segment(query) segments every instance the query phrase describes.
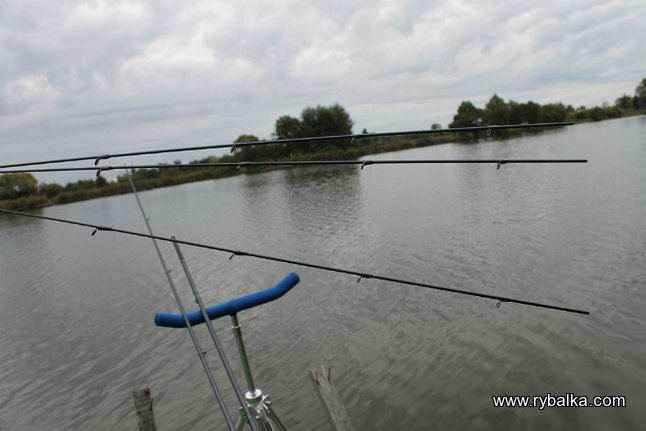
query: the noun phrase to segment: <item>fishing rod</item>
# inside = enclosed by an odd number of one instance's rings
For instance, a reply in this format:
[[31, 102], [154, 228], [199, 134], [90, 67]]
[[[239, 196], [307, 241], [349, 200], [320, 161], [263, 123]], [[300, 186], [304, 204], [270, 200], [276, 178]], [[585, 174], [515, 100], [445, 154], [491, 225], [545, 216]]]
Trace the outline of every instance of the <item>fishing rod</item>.
[[365, 166], [373, 165], [418, 164], [496, 164], [498, 168], [505, 164], [534, 164], [557, 163], [587, 163], [588, 159], [443, 159], [409, 159], [407, 160], [330, 160], [306, 161], [274, 161], [252, 162], [225, 162], [207, 163], [173, 164], [142, 165], [116, 166], [77, 167], [59, 168], [39, 168], [0, 170], [0, 174], [18, 173], [88, 171], [96, 171], [98, 177], [104, 171], [124, 169], [160, 169], [233, 167], [237, 169], [245, 167], [274, 166], [301, 166], [324, 165], [359, 165], [362, 170]]
[[148, 238], [195, 247], [228, 253], [231, 259], [235, 256], [246, 256], [271, 261], [289, 264], [359, 277], [357, 283], [363, 279], [372, 279], [448, 292], [458, 294], [496, 300], [496, 307], [505, 302], [585, 315], [589, 315], [589, 311], [523, 300], [502, 296], [438, 286], [420, 282], [407, 280], [367, 273], [355, 270], [321, 265], [295, 260], [249, 252], [222, 247], [142, 233], [105, 226], [46, 216], [26, 213], [10, 210], [0, 209], [0, 213], [10, 214], [53, 221], [90, 228], [94, 229], [92, 235], [100, 231], [114, 232], [128, 235]]
[[[155, 249], [179, 309], [182, 317], [186, 324], [192, 341], [202, 364], [210, 384], [230, 430], [235, 431], [235, 427], [220, 391], [216, 383], [211, 370], [207, 362], [202, 349], [184, 307], [176, 287], [170, 275], [170, 271], [167, 266], [157, 243], [157, 239], [151, 238]], [[251, 417], [246, 402], [225, 355], [222, 347], [211, 325], [209, 330], [227, 374], [231, 382], [241, 407], [247, 416]], [[128, 174], [129, 181], [142, 216], [146, 225], [149, 234], [153, 237], [153, 231], [140, 199], [131, 175]], [[185, 271], [187, 271], [182, 255], [180, 260]], [[259, 431], [255, 423], [251, 424], [253, 431]], [[192, 289], [194, 288], [192, 278], [188, 278]], [[193, 290], [197, 300], [198, 295], [196, 290]]]
[[344, 139], [349, 139], [353, 142], [358, 139], [395, 136], [419, 135], [449, 133], [485, 131], [489, 134], [496, 130], [537, 128], [544, 127], [557, 127], [573, 125], [573, 122], [554, 122], [548, 123], [478, 126], [454, 128], [417, 130], [389, 132], [335, 135], [316, 137], [280, 139], [252, 142], [243, 142], [228, 144], [219, 144], [185, 147], [178, 147], [154, 150], [147, 150], [88, 156], [74, 157], [0, 165], [0, 169], [37, 165], [53, 164], [93, 160], [96, 167], [100, 161], [112, 158], [141, 156], [147, 155], [205, 150], [212, 149], [230, 148], [232, 152], [239, 147], [294, 143], [303, 143]]

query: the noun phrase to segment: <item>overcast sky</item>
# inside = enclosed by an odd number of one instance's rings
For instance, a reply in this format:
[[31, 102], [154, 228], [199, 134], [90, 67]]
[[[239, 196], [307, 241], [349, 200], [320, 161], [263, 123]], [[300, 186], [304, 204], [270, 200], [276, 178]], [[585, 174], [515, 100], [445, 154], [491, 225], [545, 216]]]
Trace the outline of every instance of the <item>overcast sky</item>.
[[[53, 158], [170, 147], [229, 143], [242, 133], [270, 139], [276, 119], [283, 114], [298, 117], [304, 107], [338, 103], [345, 107], [355, 122], [355, 133], [365, 128], [374, 132], [429, 128], [434, 121], [446, 126], [463, 99], [482, 107], [494, 92], [506, 100], [548, 102], [590, 106], [613, 101], [624, 93], [631, 94], [646, 73], [646, 4], [644, 0], [610, 1], [479, 1], [333, 0], [313, 2], [276, 0], [272, 1], [168, 1], [160, 0], [140, 1], [0, 0], [0, 164]], [[186, 161], [207, 156], [202, 154], [181, 156]]]

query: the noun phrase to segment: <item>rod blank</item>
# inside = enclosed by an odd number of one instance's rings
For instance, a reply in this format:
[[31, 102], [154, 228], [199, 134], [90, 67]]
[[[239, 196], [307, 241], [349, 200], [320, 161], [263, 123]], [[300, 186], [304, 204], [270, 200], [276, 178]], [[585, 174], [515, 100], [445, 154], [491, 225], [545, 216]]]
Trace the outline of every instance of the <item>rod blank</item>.
[[[193, 329], [188, 323], [188, 317], [175, 285], [170, 275], [170, 271], [167, 266], [155, 238], [151, 238], [158, 257], [168, 281], [172, 292], [180, 311], [179, 316], [185, 323], [199, 359], [202, 365], [224, 417], [230, 430], [236, 430], [227, 407], [204, 355], [198, 339]], [[151, 236], [153, 235], [152, 228], [147, 217], [131, 176], [128, 177], [135, 197], [148, 231]], [[241, 400], [241, 406], [244, 407], [245, 405]]]
[[1, 174], [16, 173], [45, 172], [96, 171], [98, 176], [102, 171], [137, 169], [164, 169], [197, 168], [232, 167], [239, 168], [269, 166], [302, 166], [325, 165], [357, 165], [363, 167], [371, 165], [425, 164], [494, 164], [498, 166], [506, 164], [539, 164], [562, 163], [587, 163], [588, 159], [405, 159], [403, 160], [327, 160], [311, 161], [274, 161], [252, 162], [230, 162], [179, 164], [170, 164], [118, 166], [50, 168], [40, 168], [0, 170]]
[[586, 315], [590, 315], [589, 311], [517, 299], [496, 295], [444, 287], [413, 281], [360, 272], [355, 270], [326, 266], [272, 256], [248, 252], [210, 245], [130, 231], [116, 228], [39, 215], [19, 212], [10, 210], [0, 209], [0, 213], [4, 213], [53, 221], [87, 227], [97, 231], [106, 231], [148, 238], [222, 252], [237, 256], [247, 256], [265, 260], [291, 264], [299, 266], [356, 276], [365, 279], [373, 279], [443, 291], [470, 296], [491, 299], [501, 302], [507, 302], [554, 310]]
[[343, 139], [348, 139], [352, 140], [379, 137], [413, 135], [433, 134], [500, 130], [507, 129], [518, 129], [548, 127], [559, 127], [573, 125], [573, 122], [556, 122], [552, 123], [545, 123], [483, 126], [426, 130], [420, 130], [342, 135], [273, 140], [254, 142], [247, 142], [228, 144], [219, 144], [200, 146], [168, 148], [164, 149], [118, 153], [47, 160], [0, 165], [0, 168], [11, 168], [25, 166], [39, 165], [94, 160], [95, 166], [102, 160], [113, 158], [137, 156], [180, 152], [197, 151], [210, 149], [229, 148], [233, 149], [248, 146], [323, 141]]

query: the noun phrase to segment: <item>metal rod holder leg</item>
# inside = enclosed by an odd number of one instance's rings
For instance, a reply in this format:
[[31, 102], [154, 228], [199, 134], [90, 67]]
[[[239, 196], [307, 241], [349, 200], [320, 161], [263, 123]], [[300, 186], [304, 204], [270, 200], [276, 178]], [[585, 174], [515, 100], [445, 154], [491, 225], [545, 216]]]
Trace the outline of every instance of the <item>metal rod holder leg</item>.
[[[249, 410], [254, 412], [255, 418], [247, 418], [248, 421], [255, 420], [260, 429], [267, 431], [286, 431], [286, 427], [274, 412], [271, 406], [271, 401], [268, 394], [263, 394], [261, 389], [257, 388], [254, 383], [244, 343], [240, 326], [236, 314], [230, 316], [232, 324], [232, 330], [237, 343], [243, 369], [249, 390], [245, 395]], [[238, 425], [245, 423], [244, 415], [241, 411], [241, 419]]]

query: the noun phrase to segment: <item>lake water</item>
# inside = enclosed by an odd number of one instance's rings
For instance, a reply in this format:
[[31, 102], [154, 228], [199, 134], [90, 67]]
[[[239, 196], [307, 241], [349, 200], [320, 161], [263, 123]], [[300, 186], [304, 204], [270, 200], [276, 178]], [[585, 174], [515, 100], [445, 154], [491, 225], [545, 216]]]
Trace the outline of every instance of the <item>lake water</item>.
[[[188, 247], [182, 249], [205, 302], [209, 305], [271, 286], [293, 270], [303, 281], [282, 299], [239, 314], [256, 383], [272, 397], [276, 411], [291, 430], [325, 430], [330, 429], [307, 372], [320, 364], [331, 365], [334, 383], [357, 430], [505, 429], [643, 429], [646, 415], [646, 116], [569, 127], [533, 136], [471, 144], [449, 144], [369, 157], [376, 158], [588, 158], [589, 164], [512, 165], [450, 165], [313, 167], [282, 170], [191, 184], [139, 193], [155, 234], [443, 286], [589, 310], [589, 317], [505, 303], [430, 290], [303, 268]], [[137, 429], [131, 391], [149, 386], [155, 399], [155, 414], [159, 430], [227, 429], [186, 330], [154, 327], [152, 318], [158, 310], [175, 312], [177, 308], [150, 241], [116, 234], [45, 221], [0, 215], [0, 430]], [[132, 194], [42, 209], [41, 214], [144, 232], [145, 228]], [[625, 395], [627, 408], [493, 408], [492, 395]], [[197, 331], [232, 413], [236, 414], [235, 400], [203, 324]], [[163, 243], [162, 250], [188, 309], [196, 308], [172, 246]], [[214, 325], [242, 384], [229, 319], [218, 319]]]

